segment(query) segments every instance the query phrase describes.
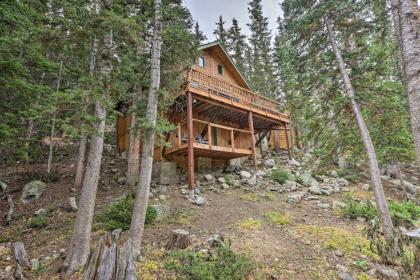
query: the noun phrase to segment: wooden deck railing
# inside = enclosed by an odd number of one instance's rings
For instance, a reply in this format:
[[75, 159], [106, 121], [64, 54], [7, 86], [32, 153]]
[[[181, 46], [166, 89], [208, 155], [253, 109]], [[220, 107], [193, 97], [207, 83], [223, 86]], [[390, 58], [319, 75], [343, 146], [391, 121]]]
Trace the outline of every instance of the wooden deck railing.
[[187, 78], [190, 87], [199, 89], [203, 91], [213, 93], [225, 98], [230, 99], [234, 102], [242, 104], [247, 106], [251, 106], [264, 111], [267, 111], [274, 114], [287, 116], [279, 111], [280, 103], [277, 102], [271, 99], [255, 93], [251, 91], [233, 84], [223, 79], [219, 78], [204, 71], [195, 66], [194, 66], [188, 71]]

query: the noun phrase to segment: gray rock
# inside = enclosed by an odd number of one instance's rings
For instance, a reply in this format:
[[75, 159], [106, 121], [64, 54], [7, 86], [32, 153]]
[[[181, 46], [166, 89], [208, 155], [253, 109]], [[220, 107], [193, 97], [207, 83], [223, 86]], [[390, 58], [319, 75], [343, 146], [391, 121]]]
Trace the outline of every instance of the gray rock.
[[286, 188], [292, 190], [294, 187], [294, 191], [296, 188], [296, 182], [290, 181], [291, 180], [286, 180], [283, 185]]
[[248, 179], [252, 177], [250, 176], [252, 176], [250, 172], [243, 170], [241, 170], [240, 173], [240, 177], [243, 179]]
[[257, 180], [256, 176], [252, 176], [248, 181], [247, 179], [247, 184], [250, 186], [255, 186], [257, 184]]
[[226, 181], [224, 177], [219, 177], [217, 178], [218, 182], [223, 183], [227, 182]]
[[117, 183], [121, 185], [124, 185], [126, 182], [126, 177], [120, 177], [117, 179]]
[[317, 186], [313, 186], [308, 189], [309, 193], [317, 195], [321, 195], [322, 194], [321, 189]]
[[317, 206], [322, 209], [328, 209], [332, 206], [330, 204], [326, 203], [319, 203]]
[[193, 203], [199, 206], [201, 206], [205, 204], [206, 202], [205, 198], [202, 196], [195, 196], [194, 201], [193, 199]]
[[1, 181], [0, 182], [0, 190], [1, 188], [2, 192], [5, 192], [7, 188], [7, 184]]
[[205, 180], [210, 181], [214, 180], [213, 179], [213, 176], [211, 174], [208, 174], [204, 175]]
[[322, 186], [320, 189], [321, 194], [327, 195], [330, 196], [333, 192], [334, 194], [334, 190], [331, 186], [327, 185], [328, 186]]
[[229, 189], [230, 188], [228, 184], [227, 183], [223, 183], [222, 186], [223, 189]]
[[222, 235], [218, 234], [214, 234], [210, 236], [206, 241], [210, 247], [214, 247], [223, 245], [224, 243], [224, 237]]
[[195, 187], [194, 189], [194, 193], [196, 194], [200, 194], [201, 192], [200, 188], [199, 187]]
[[371, 190], [370, 189], [370, 185], [368, 184], [363, 184], [362, 186], [362, 190], [367, 191]]
[[264, 161], [264, 166], [267, 168], [271, 168], [275, 166], [275, 160], [273, 159], [268, 159]]
[[348, 187], [349, 185], [349, 184], [348, 180], [347, 180], [343, 178], [337, 178], [339, 179], [335, 180], [335, 183], [339, 185], [341, 188], [344, 187]]
[[170, 207], [166, 205], [161, 204], [157, 204], [155, 205], [151, 205], [148, 207], [155, 209], [156, 211], [156, 221], [164, 220], [170, 216]]
[[319, 185], [318, 181], [313, 178], [309, 173], [306, 172], [301, 175], [302, 183], [305, 186], [310, 188], [313, 187], [319, 187]]
[[420, 228], [418, 228], [418, 229], [407, 232], [406, 235], [413, 238], [420, 238]]
[[381, 265], [378, 265], [374, 268], [376, 268], [376, 273], [380, 275], [382, 277], [388, 280], [396, 280], [400, 279], [399, 274], [396, 270], [392, 269], [392, 268]]
[[288, 159], [288, 164], [294, 166], [299, 167], [300, 165], [300, 164], [297, 160], [293, 159], [289, 160]]
[[339, 271], [338, 278], [341, 280], [355, 280], [350, 273], [343, 271], [341, 271], [340, 273]]
[[299, 193], [297, 194], [292, 194], [288, 195], [287, 202], [291, 204], [296, 204], [300, 202], [303, 196], [304, 195]]
[[34, 215], [38, 216], [42, 216], [46, 214], [47, 211], [45, 210], [47, 209], [42, 208], [38, 209], [38, 210], [34, 212]]
[[38, 259], [36, 258], [32, 259], [31, 260], [31, 267], [32, 271], [35, 271], [39, 269], [40, 267], [40, 263]]
[[256, 171], [255, 174], [257, 176], [264, 177], [268, 174], [264, 171], [260, 170]]
[[404, 184], [405, 190], [406, 192], [412, 195], [416, 195], [416, 186], [413, 184], [409, 182], [404, 180]]
[[46, 184], [40, 181], [36, 180], [29, 183], [24, 186], [22, 194], [20, 198], [20, 201], [24, 204], [26, 204], [37, 200], [42, 194], [45, 190], [46, 188]]

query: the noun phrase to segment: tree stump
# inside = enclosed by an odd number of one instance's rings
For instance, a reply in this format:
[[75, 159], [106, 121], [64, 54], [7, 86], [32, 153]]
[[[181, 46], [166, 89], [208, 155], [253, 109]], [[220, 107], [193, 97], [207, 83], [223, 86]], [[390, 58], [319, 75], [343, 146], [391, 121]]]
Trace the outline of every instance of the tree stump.
[[166, 247], [167, 250], [176, 249], [184, 249], [188, 247], [191, 243], [191, 239], [188, 231], [186, 231], [181, 229], [171, 230], [171, 234]]
[[114, 232], [108, 233], [100, 239], [97, 247], [92, 252], [86, 265], [84, 274], [83, 275], [83, 280], [94, 280], [98, 279], [103, 280], [107, 279], [112, 280], [136, 280], [134, 260], [131, 249], [131, 238], [121, 238], [121, 230], [115, 230]]
[[74, 197], [69, 197], [68, 200], [68, 210], [71, 211], [77, 211], [78, 209], [76, 201], [76, 198]]

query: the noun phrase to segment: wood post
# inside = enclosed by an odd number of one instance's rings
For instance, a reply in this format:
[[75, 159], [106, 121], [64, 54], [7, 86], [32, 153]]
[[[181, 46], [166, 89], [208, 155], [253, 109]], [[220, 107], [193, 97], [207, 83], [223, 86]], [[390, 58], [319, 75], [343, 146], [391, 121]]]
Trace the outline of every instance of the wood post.
[[288, 126], [285, 122], [284, 127], [285, 135], [287, 147], [289, 161], [290, 160], [292, 159], [292, 154], [290, 144], [288, 133]]
[[234, 134], [233, 130], [232, 129], [230, 132], [231, 142], [232, 152], [236, 151], [235, 150]]
[[250, 131], [251, 139], [251, 143], [252, 157], [254, 170], [258, 169], [257, 168], [256, 155], [255, 142], [254, 129], [253, 124], [253, 120], [252, 111], [249, 111], [248, 116], [248, 126]]
[[195, 184], [194, 175], [194, 146], [193, 148], [194, 142], [193, 120], [192, 101], [192, 94], [191, 92], [187, 92], [187, 116], [188, 138], [188, 184], [190, 189], [194, 189]]
[[212, 134], [211, 125], [209, 122], [208, 127], [208, 144], [210, 149], [212, 149]]

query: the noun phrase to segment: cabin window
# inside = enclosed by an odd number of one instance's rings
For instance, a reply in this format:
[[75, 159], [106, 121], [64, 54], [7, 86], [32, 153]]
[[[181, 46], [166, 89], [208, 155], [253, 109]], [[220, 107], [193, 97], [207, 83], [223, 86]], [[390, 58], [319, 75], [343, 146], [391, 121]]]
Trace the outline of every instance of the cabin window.
[[223, 66], [219, 64], [218, 65], [218, 74], [223, 75]]
[[203, 56], [202, 56], [200, 57], [199, 58], [199, 62], [198, 60], [199, 67], [204, 68], [205, 66], [205, 60]]

